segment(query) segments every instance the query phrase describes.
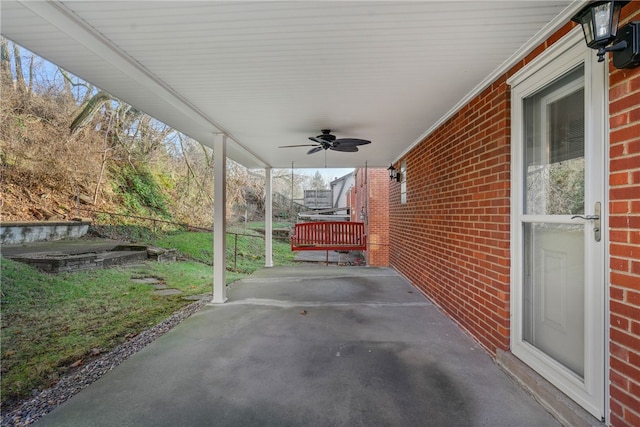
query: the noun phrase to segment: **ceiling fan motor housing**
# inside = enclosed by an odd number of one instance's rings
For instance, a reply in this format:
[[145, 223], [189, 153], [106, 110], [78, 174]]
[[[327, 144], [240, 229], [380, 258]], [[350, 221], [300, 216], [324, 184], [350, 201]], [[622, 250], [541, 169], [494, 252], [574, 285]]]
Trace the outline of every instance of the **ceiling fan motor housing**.
[[328, 142], [332, 142], [337, 138], [329, 132], [332, 132], [328, 129], [324, 129], [320, 132], [322, 132], [322, 135], [318, 135], [317, 138], [321, 139]]

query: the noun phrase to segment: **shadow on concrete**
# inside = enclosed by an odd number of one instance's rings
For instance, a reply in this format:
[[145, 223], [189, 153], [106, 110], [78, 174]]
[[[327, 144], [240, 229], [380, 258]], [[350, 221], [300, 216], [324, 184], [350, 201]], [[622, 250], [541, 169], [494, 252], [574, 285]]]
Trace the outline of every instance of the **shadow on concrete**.
[[38, 425], [77, 426], [355, 426], [550, 426], [558, 424], [546, 411], [502, 372], [484, 351], [393, 270], [380, 268], [305, 266], [264, 269], [234, 284], [229, 290], [229, 301], [224, 304], [207, 306], [40, 420]]
[[348, 251], [344, 252], [334, 251], [317, 251], [297, 251], [294, 260], [295, 262], [304, 263], [320, 263], [337, 265], [342, 266], [364, 266], [366, 263], [364, 257], [360, 251]]

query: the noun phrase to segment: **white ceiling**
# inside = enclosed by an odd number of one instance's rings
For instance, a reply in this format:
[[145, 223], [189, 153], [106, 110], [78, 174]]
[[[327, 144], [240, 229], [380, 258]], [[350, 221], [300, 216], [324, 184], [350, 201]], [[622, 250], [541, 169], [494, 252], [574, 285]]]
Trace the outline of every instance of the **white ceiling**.
[[249, 167], [324, 167], [324, 153], [306, 154], [309, 147], [281, 148], [277, 146], [312, 143], [308, 138], [329, 127], [336, 136], [372, 140], [357, 153], [326, 152], [327, 167], [386, 166], [405, 152], [467, 99], [570, 19], [581, 3], [573, 1], [287, 1], [283, 2], [261, 1], [1, 1], [1, 34], [205, 144], [212, 145], [215, 132], [229, 135], [228, 156]]

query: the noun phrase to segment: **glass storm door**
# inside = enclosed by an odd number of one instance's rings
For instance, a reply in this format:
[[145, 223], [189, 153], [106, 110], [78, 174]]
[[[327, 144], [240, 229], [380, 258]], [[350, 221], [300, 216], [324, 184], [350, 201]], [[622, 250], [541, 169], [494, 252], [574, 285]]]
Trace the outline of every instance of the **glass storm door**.
[[523, 218], [523, 238], [525, 258], [523, 264], [523, 339], [561, 363], [580, 377], [584, 377], [584, 225], [571, 222], [571, 216], [584, 214], [584, 93], [583, 70], [581, 66], [543, 91], [524, 99], [525, 122], [529, 125], [524, 138], [527, 143], [524, 162], [525, 215], [532, 218]]
[[[518, 121], [512, 142], [520, 147], [514, 151], [518, 179], [513, 182], [518, 206], [512, 211], [518, 216], [514, 223], [514, 248], [521, 248], [514, 256], [514, 279], [518, 281], [514, 295], [514, 315], [513, 352], [595, 416], [600, 419], [604, 413], [604, 346], [603, 341], [604, 319], [604, 246], [602, 241], [603, 161], [603, 115], [599, 106], [594, 107], [595, 95], [604, 92], [603, 87], [594, 92], [593, 69], [589, 59], [580, 60], [580, 49], [575, 49], [577, 59], [572, 63], [563, 56], [565, 69], [554, 63], [540, 69], [533, 82], [513, 89], [514, 120], [517, 109]], [[544, 82], [544, 73], [553, 71], [553, 77]]]

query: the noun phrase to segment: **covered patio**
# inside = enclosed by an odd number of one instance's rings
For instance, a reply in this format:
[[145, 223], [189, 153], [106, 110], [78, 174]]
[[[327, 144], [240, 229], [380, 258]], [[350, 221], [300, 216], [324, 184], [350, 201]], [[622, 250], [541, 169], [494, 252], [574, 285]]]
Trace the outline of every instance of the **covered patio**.
[[[32, 2], [11, 0], [2, 2], [2, 31], [3, 35], [183, 133], [215, 151], [214, 230], [226, 230], [226, 158], [265, 172], [265, 203], [266, 267], [272, 267], [272, 168], [384, 168], [398, 160], [513, 64], [566, 22], [582, 6], [580, 1], [404, 2], [387, 1], [291, 2], [163, 1], [159, 2], [55, 1]], [[317, 137], [326, 128], [337, 137], [371, 140], [356, 153], [323, 149], [308, 155], [309, 147], [281, 147], [310, 144], [309, 137]], [[224, 233], [215, 233], [213, 302], [225, 303]]]
[[[3, 35], [215, 150], [214, 269], [212, 304], [43, 420], [54, 425], [92, 424], [353, 425], [553, 425], [554, 420], [491, 362], [507, 365], [503, 357], [519, 358], [525, 369], [533, 369], [565, 393], [552, 401], [569, 407], [578, 403], [588, 415], [570, 424], [637, 425], [638, 297], [637, 217], [638, 73], [597, 62], [571, 18], [585, 5], [585, 1], [422, 1], [194, 2], [21, 1], [2, 1]], [[582, 219], [579, 262], [572, 261], [588, 280], [576, 279], [585, 296], [532, 301], [536, 314], [541, 302], [557, 305], [558, 323], [578, 319], [575, 336], [586, 341], [570, 347], [562, 338], [545, 349], [523, 335], [530, 320], [523, 263], [536, 247], [523, 245], [524, 231], [543, 217], [522, 213], [527, 170], [520, 156], [528, 117], [520, 110], [537, 92], [577, 69], [584, 110], [574, 122], [585, 134], [577, 141], [589, 173], [580, 212], [549, 214], [548, 222], [574, 226], [573, 218]], [[274, 168], [387, 168], [391, 163], [402, 173], [389, 192], [390, 264], [395, 270], [364, 268], [282, 269], [272, 260], [271, 175]], [[266, 270], [227, 289], [225, 283], [226, 159], [265, 172]], [[310, 140], [325, 129], [342, 138], [371, 140], [357, 150], [309, 149]], [[567, 347], [577, 348], [576, 359], [587, 367], [571, 370], [552, 350]], [[420, 293], [420, 289], [478, 341], [471, 340]], [[626, 6], [624, 21], [639, 19], [636, 1]], [[550, 289], [558, 276], [552, 267], [540, 284]], [[565, 310], [571, 301], [579, 301], [580, 316]], [[603, 234], [586, 222], [603, 219]], [[577, 275], [563, 273], [563, 284]]]
[[559, 424], [549, 413], [492, 362], [491, 358], [470, 338], [395, 271], [383, 268], [302, 266], [265, 269], [232, 285], [227, 304], [207, 306], [40, 420], [38, 425], [49, 426], [162, 426], [294, 426], [362, 425], [391, 426], [551, 426]]

